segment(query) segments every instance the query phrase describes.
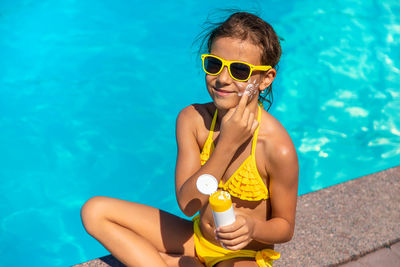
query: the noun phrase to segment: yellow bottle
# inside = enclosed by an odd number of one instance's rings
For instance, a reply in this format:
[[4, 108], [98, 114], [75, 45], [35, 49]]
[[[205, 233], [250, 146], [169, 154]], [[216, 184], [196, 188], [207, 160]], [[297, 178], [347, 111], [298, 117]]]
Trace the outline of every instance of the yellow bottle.
[[235, 215], [233, 208], [231, 197], [229, 193], [225, 191], [215, 191], [209, 198], [209, 203], [211, 207], [213, 215], [216, 228], [220, 226], [224, 226], [229, 225], [235, 222], [236, 218]]
[[215, 223], [215, 227], [223, 226], [228, 225], [234, 223], [236, 219], [235, 214], [233, 208], [231, 197], [229, 193], [225, 191], [217, 191], [218, 186], [218, 182], [214, 176], [207, 174], [200, 175], [196, 183], [198, 189], [202, 194], [210, 195], [209, 199], [209, 203], [211, 207]]

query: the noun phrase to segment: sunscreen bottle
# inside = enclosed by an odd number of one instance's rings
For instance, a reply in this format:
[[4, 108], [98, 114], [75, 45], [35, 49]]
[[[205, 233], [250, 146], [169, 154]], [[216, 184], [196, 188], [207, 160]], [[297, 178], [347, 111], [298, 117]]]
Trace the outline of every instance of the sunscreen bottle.
[[209, 199], [209, 203], [212, 210], [213, 215], [216, 229], [220, 226], [225, 226], [234, 223], [236, 219], [235, 214], [233, 208], [231, 197], [229, 193], [225, 191], [217, 191], [218, 186], [218, 182], [214, 176], [207, 174], [200, 175], [196, 183], [198, 190], [203, 194], [210, 195]]
[[236, 219], [232, 204], [231, 197], [229, 193], [225, 191], [216, 191], [209, 197], [209, 201], [212, 211], [216, 228], [220, 226], [224, 226], [229, 225], [235, 222]]

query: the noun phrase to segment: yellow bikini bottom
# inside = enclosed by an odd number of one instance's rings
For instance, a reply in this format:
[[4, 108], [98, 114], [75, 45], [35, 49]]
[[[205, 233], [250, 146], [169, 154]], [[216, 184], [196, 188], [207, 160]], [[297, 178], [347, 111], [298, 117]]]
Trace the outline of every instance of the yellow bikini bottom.
[[199, 216], [193, 217], [194, 225], [194, 233], [195, 247], [197, 255], [201, 262], [205, 263], [207, 267], [211, 267], [221, 261], [230, 259], [235, 258], [243, 257], [247, 258], [255, 258], [255, 259], [259, 267], [272, 267], [273, 260], [279, 259], [281, 254], [271, 249], [264, 249], [260, 251], [246, 250], [242, 250], [232, 251], [218, 246], [210, 242], [204, 238], [201, 232], [199, 225]]

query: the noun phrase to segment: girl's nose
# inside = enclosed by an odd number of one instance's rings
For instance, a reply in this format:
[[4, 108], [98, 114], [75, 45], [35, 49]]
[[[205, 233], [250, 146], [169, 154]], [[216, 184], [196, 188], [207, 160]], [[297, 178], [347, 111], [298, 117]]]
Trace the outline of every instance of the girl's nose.
[[218, 75], [217, 80], [219, 83], [223, 84], [230, 83], [231, 81], [231, 79], [228, 68], [227, 66], [224, 66], [220, 74]]

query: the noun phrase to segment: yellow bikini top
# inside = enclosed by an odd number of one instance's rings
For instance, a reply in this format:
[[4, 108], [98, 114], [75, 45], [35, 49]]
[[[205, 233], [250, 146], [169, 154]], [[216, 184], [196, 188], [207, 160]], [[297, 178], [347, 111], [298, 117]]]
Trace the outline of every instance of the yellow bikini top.
[[[256, 130], [253, 137], [252, 148], [251, 154], [240, 166], [224, 184], [221, 179], [218, 187], [229, 192], [233, 196], [237, 197], [243, 200], [256, 201], [269, 198], [269, 192], [260, 175], [257, 169], [255, 157], [255, 154], [258, 132], [260, 126], [261, 114], [261, 108], [258, 106], [258, 119], [259, 125]], [[204, 165], [214, 150], [214, 143], [212, 138], [217, 117], [218, 110], [216, 110], [213, 118], [208, 137], [203, 147], [203, 149], [200, 155], [201, 165]]]

